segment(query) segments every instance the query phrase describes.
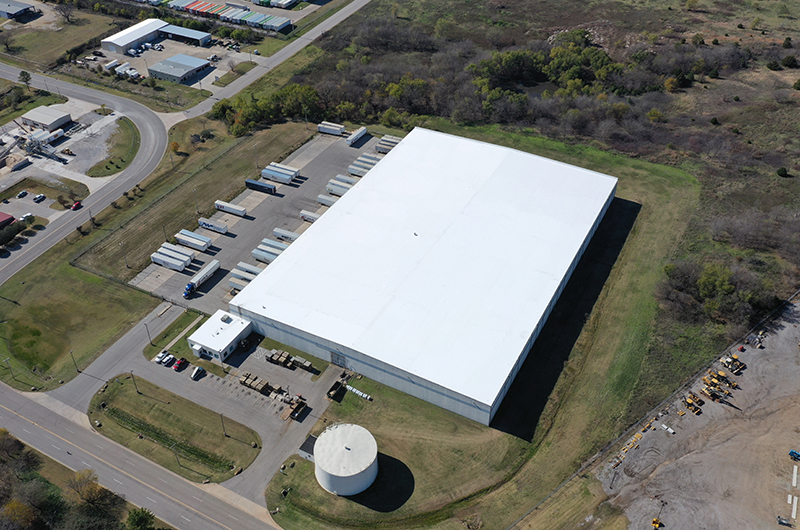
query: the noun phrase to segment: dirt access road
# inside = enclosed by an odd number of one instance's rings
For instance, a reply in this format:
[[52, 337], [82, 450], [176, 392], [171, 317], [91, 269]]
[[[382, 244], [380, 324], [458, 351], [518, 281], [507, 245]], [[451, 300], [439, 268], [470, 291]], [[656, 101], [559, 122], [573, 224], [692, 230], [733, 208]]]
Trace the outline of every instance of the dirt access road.
[[[792, 525], [798, 522], [791, 518], [793, 505], [786, 501], [800, 495], [800, 488], [792, 486], [795, 463], [787, 456], [790, 449], [800, 449], [800, 306], [800, 302], [787, 307], [779, 319], [765, 327], [767, 333], [763, 350], [749, 347], [739, 356], [749, 367], [738, 377], [732, 376], [742, 387], [732, 391], [731, 407], [706, 399], [700, 417], [689, 413], [679, 417], [678, 411], [687, 409], [677, 400], [653, 424], [658, 430], [648, 430], [638, 442], [638, 448], [628, 450], [622, 463], [614, 469], [607, 463], [598, 474], [611, 503], [624, 511], [631, 523], [629, 528], [649, 528], [654, 517], [659, 517], [666, 529], [777, 528], [776, 516], [789, 517]], [[673, 436], [661, 428], [662, 423], [676, 430]], [[702, 386], [701, 382], [691, 386], [696, 394]], [[730, 372], [716, 362], [713, 369]]]

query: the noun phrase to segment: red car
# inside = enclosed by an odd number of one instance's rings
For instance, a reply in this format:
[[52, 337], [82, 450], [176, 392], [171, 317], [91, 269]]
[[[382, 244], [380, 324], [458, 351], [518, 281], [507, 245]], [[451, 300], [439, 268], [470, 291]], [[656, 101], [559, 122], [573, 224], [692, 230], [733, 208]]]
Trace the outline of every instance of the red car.
[[77, 201], [71, 206], [71, 210], [77, 210], [81, 208], [82, 206], [81, 201]]
[[182, 357], [174, 364], [173, 368], [175, 371], [179, 371], [183, 369], [188, 363], [187, 359]]

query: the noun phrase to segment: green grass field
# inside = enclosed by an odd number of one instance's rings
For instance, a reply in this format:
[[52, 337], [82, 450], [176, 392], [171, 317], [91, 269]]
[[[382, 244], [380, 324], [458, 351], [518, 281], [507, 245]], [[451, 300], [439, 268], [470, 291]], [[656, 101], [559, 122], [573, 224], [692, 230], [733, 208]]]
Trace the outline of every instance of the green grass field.
[[91, 39], [112, 31], [116, 28], [113, 17], [77, 10], [71, 23], [67, 23], [60, 19], [50, 25], [42, 27], [32, 23], [24, 24], [15, 24], [15, 29], [9, 30], [3, 27], [3, 32], [8, 34], [12, 37], [11, 54], [3, 53], [0, 57], [1, 61], [14, 62], [17, 66], [28, 67], [26, 60], [43, 66], [54, 64], [57, 58], [67, 50], [79, 45]]
[[[141, 186], [144, 192], [129, 193], [129, 200], [118, 201], [118, 208], [127, 210], [124, 214], [118, 215], [114, 230], [76, 260], [80, 265], [107, 275], [125, 280], [130, 279], [150, 262], [149, 256], [158, 246], [180, 229], [196, 227], [195, 199], [202, 215], [210, 215], [215, 211], [213, 207], [214, 200], [229, 200], [243, 191], [245, 179], [257, 174], [256, 163], [280, 159], [306, 141], [314, 133], [302, 123], [289, 123], [276, 125], [243, 138], [231, 138], [219, 123], [201, 118], [178, 124], [170, 133], [169, 142], [176, 141], [180, 145], [179, 154], [167, 153], [161, 164]], [[191, 149], [189, 137], [205, 129], [211, 129], [216, 137]], [[143, 212], [148, 216], [149, 223], [129, 222]], [[130, 267], [125, 266], [123, 251]], [[109, 208], [107, 213], [111, 216], [113, 208]]]
[[103, 177], [118, 173], [128, 167], [138, 152], [141, 138], [138, 130], [134, 123], [126, 117], [122, 117], [117, 120], [117, 129], [108, 140], [108, 158], [98, 163], [87, 171], [87, 175], [91, 177]]
[[224, 87], [251, 70], [256, 66], [256, 62], [247, 61], [236, 64], [232, 72], [230, 71], [212, 83], [214, 85]]
[[[24, 101], [21, 105], [15, 106], [10, 106], [0, 110], [0, 124], [6, 124], [26, 113], [33, 108], [66, 102], [67, 98], [42, 90], [26, 91], [26, 95], [30, 95], [30, 99]], [[4, 81], [6, 87], [15, 83]]]
[[[91, 421], [100, 420], [102, 425], [97, 431], [162, 466], [192, 481], [199, 482], [206, 480], [221, 482], [233, 476], [236, 468], [249, 466], [261, 450], [260, 436], [249, 428], [228, 418], [221, 418], [219, 414], [157, 386], [140, 377], [133, 380], [129, 374], [123, 374], [111, 380], [106, 389], [94, 396], [88, 410]], [[167, 433], [174, 439], [220, 457], [233, 463], [230, 469], [220, 469], [184, 456], [176, 456], [173, 451], [147, 437], [140, 439], [134, 431], [120, 425], [107, 410], [117, 409]], [[222, 422], [228, 436], [223, 435]], [[101, 408], [101, 403], [106, 403], [107, 409]], [[136, 386], [141, 393], [137, 395]]]
[[[522, 445], [527, 458], [514, 475], [495, 477], [483, 484], [468, 482], [449, 471], [437, 474], [442, 492], [458, 492], [444, 501], [431, 493], [417, 499], [416, 490], [406, 505], [391, 513], [364, 510], [360, 504], [323, 495], [315, 496], [310, 507], [304, 500], [316, 486], [312, 469], [309, 482], [303, 463], [297, 463], [295, 492], [302, 488], [302, 494], [288, 498], [276, 520], [286, 529], [381, 525], [407, 529], [419, 524], [439, 528], [458, 528], [465, 517], [479, 513], [485, 528], [506, 528], [568, 477], [584, 461], [626, 427], [625, 411], [640, 373], [654, 323], [657, 305], [652, 293], [662, 276], [663, 266], [676, 247], [699, 200], [699, 185], [691, 175], [678, 169], [623, 157], [582, 145], [569, 145], [528, 134], [513, 134], [498, 126], [463, 128], [442, 120], [427, 120], [426, 127], [507, 146], [619, 177], [617, 196], [642, 206], [633, 226], [541, 416], [532, 443]], [[435, 461], [438, 450], [445, 454], [452, 448], [440, 442], [424, 440], [448, 430], [447, 425], [420, 429], [408, 422], [405, 436], [416, 443], [407, 447], [380, 432], [399, 423], [405, 407], [386, 407], [377, 423], [363, 409], [332, 406], [329, 421], [350, 421], [375, 429], [380, 451], [389, 444], [387, 452], [413, 469], [412, 462], [417, 452], [426, 456], [425, 465], [444, 465]], [[279, 505], [273, 493], [287, 480], [279, 475], [268, 488], [271, 509]], [[364, 388], [380, 402], [385, 401], [383, 389]], [[603, 501], [590, 497], [589, 512]], [[413, 408], [420, 416], [428, 405], [421, 403]], [[515, 470], [514, 463], [503, 462], [504, 470]], [[563, 515], [556, 509], [550, 514], [554, 521]], [[488, 428], [486, 432], [500, 434]]]

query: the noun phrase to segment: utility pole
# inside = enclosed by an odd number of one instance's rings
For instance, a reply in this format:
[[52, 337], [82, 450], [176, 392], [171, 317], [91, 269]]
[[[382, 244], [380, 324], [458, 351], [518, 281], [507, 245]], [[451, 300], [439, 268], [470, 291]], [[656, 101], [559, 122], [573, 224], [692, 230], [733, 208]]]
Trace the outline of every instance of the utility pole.
[[225, 437], [229, 437], [229, 436], [226, 431], [224, 423], [224, 417], [222, 413], [220, 413], [221, 422], [222, 422], [223, 433]]
[[194, 199], [196, 208], [196, 212], [199, 216], [199, 210], [197, 201], [196, 190], [197, 192], [196, 188], [194, 190], [193, 188], [194, 195]]
[[148, 337], [149, 341], [151, 345], [154, 345], [151, 338], [149, 331], [149, 329], [146, 322], [144, 324]]
[[127, 256], [125, 252], [124, 251], [124, 242], [120, 242], [119, 244], [123, 253], [124, 260], [125, 262], [126, 268], [130, 268], [128, 263], [127, 260]]
[[70, 354], [74, 364], [77, 372], [80, 373], [82, 372], [79, 370], [73, 354], [73, 350], [70, 350]]
[[141, 393], [138, 388], [134, 375], [133, 370], [131, 370], [130, 373], [132, 379], [136, 390], [137, 394], [141, 395]]
[[176, 460], [176, 461], [180, 467], [181, 465], [178, 456], [177, 452], [174, 448], [175, 444], [175, 442], [170, 448], [173, 452], [175, 456]]
[[10, 364], [10, 358], [7, 358], [3, 361], [6, 362], [8, 366], [11, 373], [13, 379], [16, 380], [16, 378], [13, 372], [12, 368]]

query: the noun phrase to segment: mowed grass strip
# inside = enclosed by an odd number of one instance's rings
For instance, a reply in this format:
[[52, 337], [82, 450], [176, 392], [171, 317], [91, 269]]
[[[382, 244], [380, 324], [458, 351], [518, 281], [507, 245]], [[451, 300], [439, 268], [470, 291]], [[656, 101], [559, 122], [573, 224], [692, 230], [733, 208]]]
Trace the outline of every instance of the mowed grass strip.
[[[338, 422], [354, 422], [368, 429], [376, 439], [379, 453], [387, 455], [388, 469], [381, 475], [380, 459], [377, 489], [368, 490], [359, 500], [334, 496], [322, 489], [315, 480], [313, 464], [297, 458], [293, 469], [287, 466], [286, 475], [276, 475], [265, 493], [270, 511], [280, 506], [280, 512], [274, 516], [277, 523], [285, 528], [315, 529], [349, 527], [403, 527], [429, 524], [443, 519], [439, 509], [502, 482], [523, 463], [528, 444], [518, 438], [487, 427], [366, 378], [350, 380], [350, 385], [372, 396], [375, 401], [369, 402], [351, 392], [347, 392], [340, 403], [333, 402], [311, 432], [318, 435], [327, 425]], [[288, 487], [292, 488], [285, 500], [280, 492]]]
[[[137, 206], [124, 216], [119, 216], [119, 224], [113, 227], [104, 239], [77, 260], [81, 266], [124, 280], [129, 280], [150, 263], [150, 256], [165, 240], [172, 240], [174, 234], [184, 228], [195, 229], [198, 216], [214, 215], [214, 200], [231, 200], [245, 189], [244, 180], [258, 175], [257, 161], [263, 165], [282, 158], [298, 147], [315, 133], [302, 123], [291, 123], [280, 124], [243, 138], [231, 138], [219, 123], [200, 118], [177, 125], [170, 133], [170, 142], [175, 141], [180, 145], [179, 153], [168, 152], [159, 167], [141, 186], [143, 192], [136, 191], [117, 202], [117, 207], [127, 202], [138, 202]], [[192, 149], [189, 136], [210, 128], [216, 137]], [[195, 200], [199, 208], [200, 215], [195, 212]], [[130, 269], [125, 265], [125, 256]]]
[[79, 368], [84, 369], [106, 349], [125, 333], [134, 321], [138, 321], [157, 305], [158, 300], [141, 291], [99, 277], [68, 264], [67, 257], [75, 249], [64, 239], [28, 265], [0, 287], [0, 314], [4, 315], [0, 328], [0, 357], [10, 360], [0, 365], [0, 380], [18, 389], [29, 390], [33, 388], [49, 390], [59, 385], [58, 380], [70, 380], [77, 373], [71, 357], [71, 351]]
[[[217, 413], [155, 385], [140, 377], [136, 377], [135, 384], [130, 374], [122, 374], [111, 380], [104, 390], [94, 396], [90, 404], [89, 415], [91, 421], [99, 420], [103, 425], [97, 431], [160, 465], [192, 481], [199, 482], [206, 480], [221, 482], [233, 476], [237, 468], [245, 468], [253, 462], [261, 448], [261, 440], [257, 433], [245, 426], [228, 418], [223, 418]], [[205, 464], [203, 458], [190, 458], [178, 452], [178, 459], [170, 448], [153, 441], [146, 433], [156, 429], [167, 436], [162, 439], [171, 439], [187, 447], [194, 447], [201, 451], [214, 455], [223, 461], [230, 461], [233, 466], [228, 469], [221, 469], [216, 465]], [[120, 423], [100, 406], [105, 402], [107, 409], [115, 409], [149, 426], [138, 430], [126, 421]], [[184, 369], [181, 374], [188, 379], [190, 369]], [[145, 438], [137, 437], [141, 431]], [[136, 386], [142, 394], [136, 394]], [[226, 436], [223, 432], [223, 420]]]
[[[283, 506], [275, 519], [286, 529], [304, 529], [378, 525], [409, 529], [418, 525], [455, 529], [470, 514], [480, 513], [485, 528], [506, 528], [560, 485], [591, 456], [626, 427], [625, 413], [641, 370], [653, 327], [657, 307], [653, 294], [667, 260], [676, 247], [699, 200], [699, 184], [685, 171], [612, 154], [588, 146], [570, 145], [531, 135], [510, 133], [498, 126], [461, 127], [442, 120], [427, 120], [426, 127], [518, 149], [618, 177], [617, 197], [641, 206], [634, 223], [548, 401], [530, 444], [515, 438], [509, 443], [500, 432], [485, 428], [484, 436], [497, 436], [492, 442], [497, 454], [475, 454], [477, 447], [461, 448], [461, 434], [454, 430], [450, 421], [420, 422], [418, 416], [427, 417], [427, 403], [388, 402], [387, 391], [364, 379], [351, 384], [375, 397], [375, 403], [367, 404], [348, 394], [342, 406], [332, 405], [325, 416], [328, 421], [345, 421], [364, 425], [377, 436], [379, 450], [402, 461], [411, 469], [415, 480], [415, 492], [405, 504], [388, 514], [366, 509], [360, 503], [324, 494], [301, 462], [295, 475], [277, 476], [266, 490], [269, 507]], [[602, 507], [602, 491], [588, 484], [563, 490], [566, 500], [548, 504], [552, 528], [567, 528], [575, 520], [576, 510], [562, 511], [563, 505], [582, 504], [587, 514]], [[465, 477], [448, 467], [449, 455], [458, 454], [474, 476]], [[518, 461], [511, 457], [496, 464], [491, 459], [520, 450], [527, 455]], [[290, 483], [293, 490], [284, 502], [274, 494]], [[475, 467], [475, 462], [505, 471], [492, 473]], [[438, 480], [430, 490], [418, 481]], [[535, 355], [546, 355], [547, 345], [539, 345], [543, 350]], [[383, 408], [377, 417], [371, 411]]]
[[134, 158], [139, 150], [141, 137], [138, 129], [132, 121], [126, 117], [121, 117], [116, 121], [117, 129], [108, 140], [108, 158], [98, 163], [86, 172], [87, 176], [94, 177], [103, 177], [115, 174], [127, 168]]
[[53, 23], [45, 26], [38, 26], [34, 24], [19, 24], [11, 22], [16, 28], [9, 30], [5, 26], [2, 31], [12, 37], [11, 52], [0, 55], [0, 60], [27, 67], [26, 60], [44, 65], [53, 64], [65, 51], [110, 31], [116, 28], [113, 17], [77, 10], [73, 16], [72, 22], [68, 23], [60, 18]]
[[211, 83], [217, 86], [225, 87], [236, 79], [253, 69], [257, 63], [250, 61], [247, 61], [236, 64], [232, 71], [230, 71], [222, 76], [217, 80]]

